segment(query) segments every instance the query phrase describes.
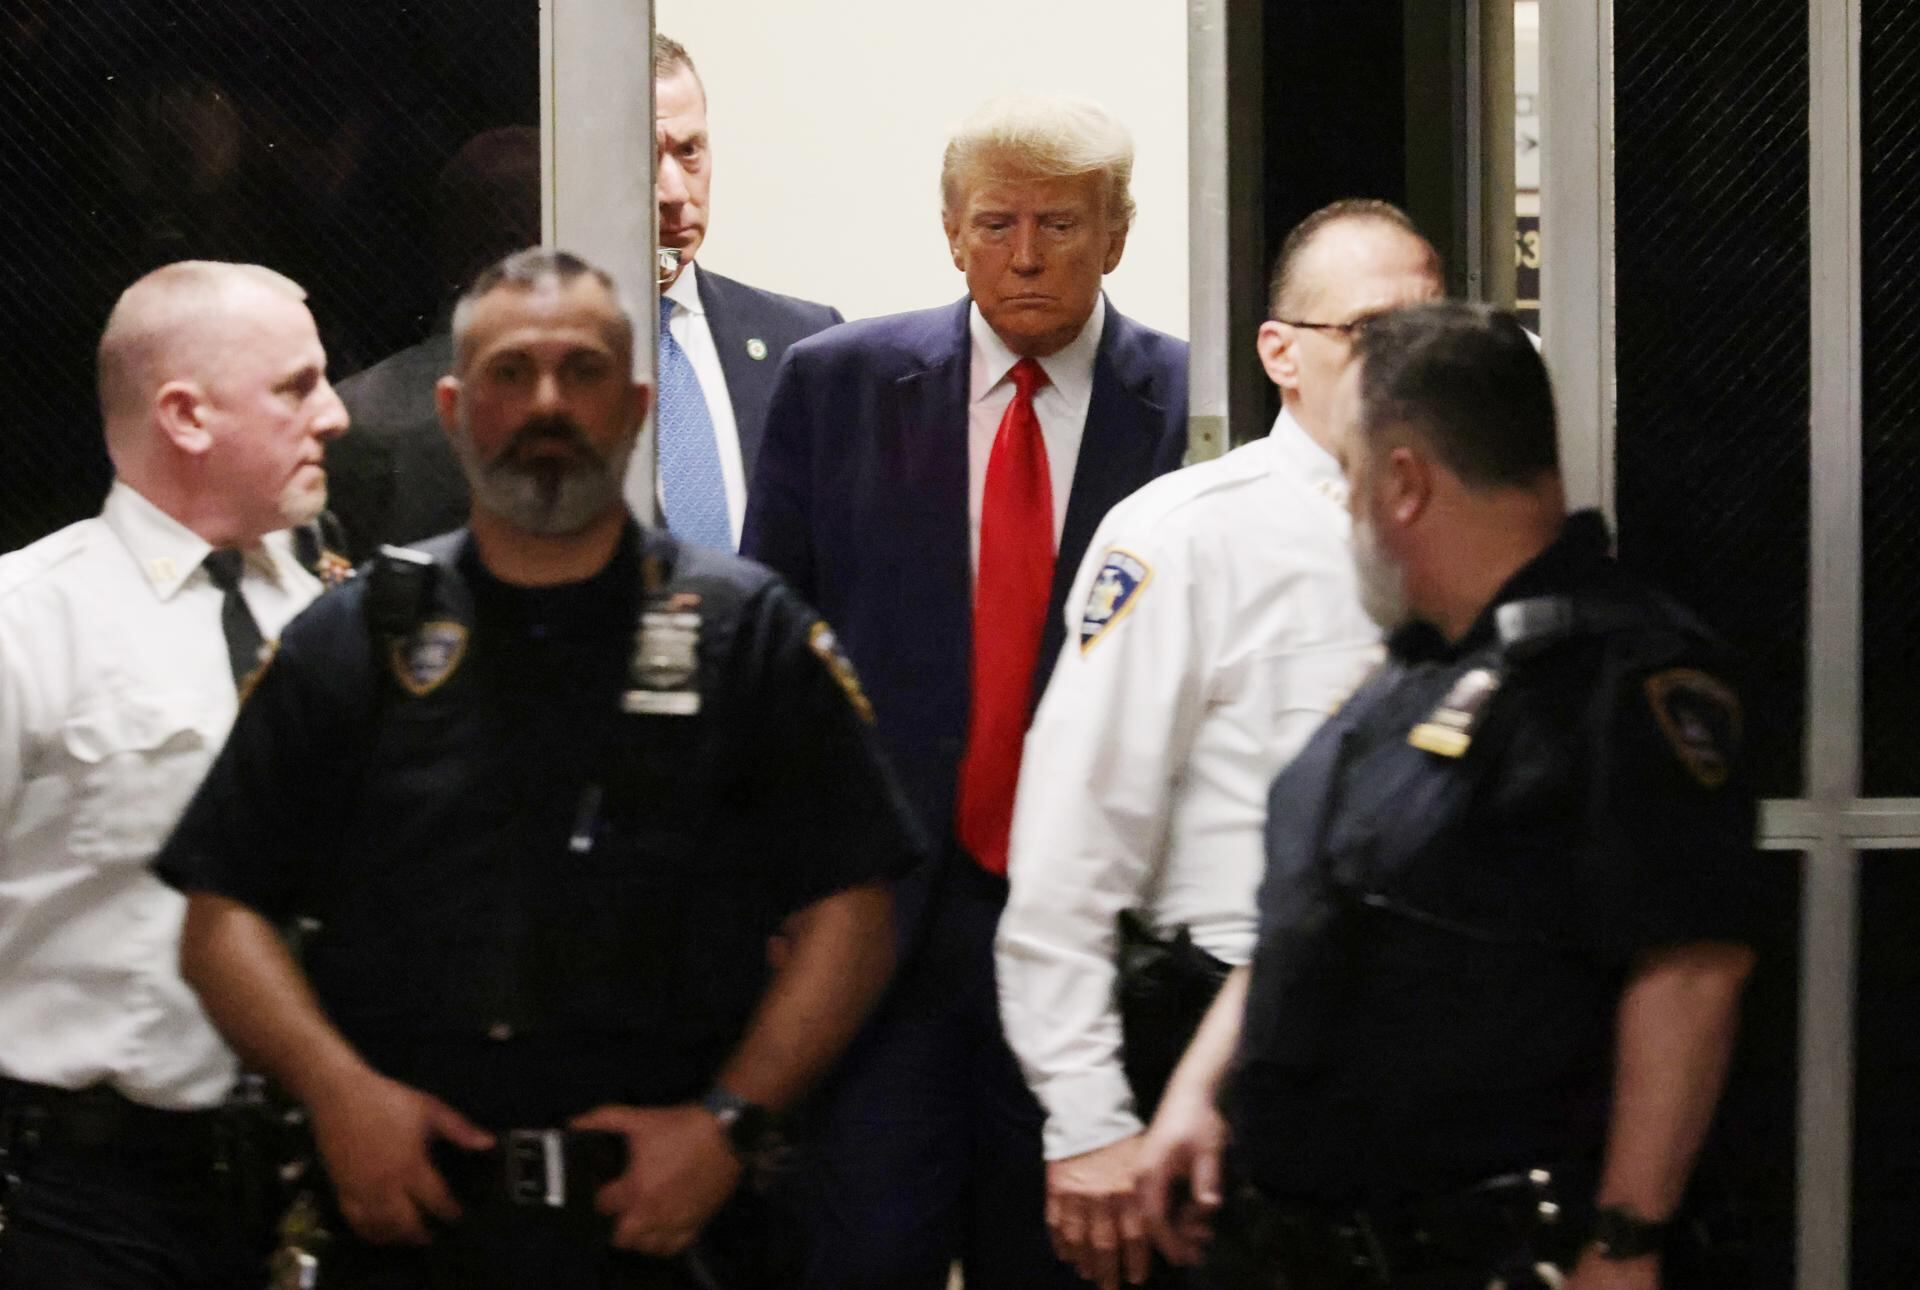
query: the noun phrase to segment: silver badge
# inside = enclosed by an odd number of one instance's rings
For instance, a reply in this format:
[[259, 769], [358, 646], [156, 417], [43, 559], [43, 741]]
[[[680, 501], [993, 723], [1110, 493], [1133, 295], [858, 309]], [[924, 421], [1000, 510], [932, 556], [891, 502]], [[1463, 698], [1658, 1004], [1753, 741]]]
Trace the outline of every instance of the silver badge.
[[746, 349], [750, 358], [757, 361], [764, 360], [768, 354], [768, 347], [762, 338], [755, 337], [749, 339], [746, 343]]
[[689, 715], [699, 711], [700, 697], [697, 686], [698, 651], [702, 622], [699, 612], [669, 612], [643, 611], [630, 662], [630, 679], [634, 688], [623, 697], [623, 709], [630, 713]]

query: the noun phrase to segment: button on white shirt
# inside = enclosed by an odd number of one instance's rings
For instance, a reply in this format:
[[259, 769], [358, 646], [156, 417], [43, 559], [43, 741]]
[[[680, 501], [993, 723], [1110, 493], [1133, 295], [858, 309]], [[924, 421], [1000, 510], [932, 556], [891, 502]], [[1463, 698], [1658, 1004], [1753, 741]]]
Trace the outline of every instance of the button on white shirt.
[[[1063, 528], [1092, 392], [1094, 363], [1104, 326], [1106, 303], [1103, 295], [1076, 337], [1055, 354], [1037, 360], [1049, 381], [1034, 393], [1033, 401], [1048, 459], [1056, 551]], [[1010, 373], [1019, 359], [984, 319], [976, 305], [970, 305], [969, 504], [972, 567], [977, 578], [982, 514], [988, 465], [999, 426], [1016, 392]]]
[[746, 480], [737, 422], [717, 349], [698, 290], [697, 265], [689, 263], [663, 295], [674, 304], [668, 323], [670, 333], [688, 357], [703, 394], [714, 431], [722, 473], [734, 546], [739, 547], [746, 503]]
[[[1255, 938], [1267, 795], [1271, 781], [1379, 657], [1377, 629], [1361, 610], [1351, 558], [1345, 484], [1336, 463], [1285, 413], [1268, 438], [1155, 481], [1115, 507], [1099, 527], [1066, 605], [1068, 638], [1025, 745], [1010, 846], [1010, 897], [996, 939], [1000, 1006], [1007, 1037], [1048, 1116], [1044, 1136], [1046, 1158], [1060, 1159], [1105, 1146], [1141, 1129], [1121, 1063], [1121, 1022], [1114, 1003], [1117, 914], [1142, 908], [1162, 934], [1184, 924], [1200, 947], [1231, 964], [1247, 961]], [[1111, 560], [1126, 576], [1102, 575]]]
[[[154, 877], [148, 866], [226, 737], [238, 704], [220, 618], [223, 596], [201, 566], [209, 545], [123, 483], [114, 484], [101, 514], [0, 558], [0, 1073], [25, 1081], [74, 1089], [105, 1081], [133, 1100], [175, 1110], [217, 1105], [232, 1083], [236, 1064], [177, 971], [184, 898]], [[322, 588], [296, 561], [287, 533], [279, 533], [248, 554], [240, 591], [268, 640]]]

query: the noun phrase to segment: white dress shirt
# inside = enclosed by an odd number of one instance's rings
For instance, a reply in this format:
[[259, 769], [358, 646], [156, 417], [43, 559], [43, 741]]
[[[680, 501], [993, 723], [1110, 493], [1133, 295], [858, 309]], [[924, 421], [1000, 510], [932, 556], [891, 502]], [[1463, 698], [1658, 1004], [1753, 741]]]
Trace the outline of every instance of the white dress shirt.
[[[218, 1105], [232, 1082], [236, 1064], [177, 970], [184, 897], [161, 883], [148, 867], [226, 737], [238, 704], [221, 619], [223, 595], [200, 565], [209, 545], [123, 483], [114, 484], [101, 513], [0, 558], [0, 1074], [41, 1084], [78, 1089], [104, 1080], [135, 1101], [174, 1110]], [[322, 588], [296, 561], [288, 535], [280, 532], [247, 556], [240, 589], [264, 636], [271, 640]]]
[[1247, 962], [1255, 939], [1267, 796], [1271, 781], [1379, 657], [1377, 629], [1361, 609], [1350, 552], [1345, 483], [1335, 462], [1285, 413], [1267, 438], [1152, 482], [1111, 510], [1091, 543], [1066, 606], [1068, 639], [1026, 741], [1010, 843], [1010, 897], [996, 938], [998, 986], [1005, 1033], [1048, 1117], [1043, 1140], [1048, 1160], [1078, 1155], [1140, 1131], [1121, 1060], [1122, 1028], [1115, 1001], [1118, 913], [1142, 908], [1161, 934], [1185, 924], [1199, 947], [1232, 964]]
[[[1056, 551], [1063, 528], [1092, 391], [1094, 361], [1104, 327], [1106, 303], [1103, 295], [1076, 337], [1055, 354], [1037, 360], [1049, 382], [1034, 393], [1033, 401], [1048, 459]], [[994, 441], [1016, 389], [1009, 375], [1019, 359], [983, 318], [976, 305], [970, 305], [969, 509], [973, 571], [977, 578], [981, 523], [987, 471]]]
[[669, 319], [669, 332], [688, 357], [702, 390], [713, 426], [724, 483], [734, 547], [739, 548], [746, 502], [746, 478], [737, 424], [723, 370], [698, 289], [697, 265], [689, 263], [663, 295], [675, 304]]

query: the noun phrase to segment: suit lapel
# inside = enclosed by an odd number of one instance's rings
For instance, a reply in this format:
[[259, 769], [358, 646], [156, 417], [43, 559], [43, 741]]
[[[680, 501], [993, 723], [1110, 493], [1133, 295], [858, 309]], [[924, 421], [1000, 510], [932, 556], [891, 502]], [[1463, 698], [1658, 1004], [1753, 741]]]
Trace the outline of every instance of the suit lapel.
[[751, 483], [763, 435], [766, 412], [770, 401], [777, 364], [752, 359], [747, 350], [746, 322], [732, 305], [717, 275], [702, 271], [696, 273], [696, 284], [727, 386], [725, 393], [733, 410], [745, 478]]
[[958, 594], [939, 598], [939, 604], [953, 606], [955, 616], [945, 622], [920, 624], [919, 630], [949, 633], [965, 647], [971, 636], [971, 540], [969, 510], [969, 393], [971, 346], [967, 331], [967, 303], [962, 301], [918, 356], [923, 364], [893, 383], [880, 442], [880, 480], [901, 482], [902, 529], [885, 540], [906, 542], [935, 586], [956, 587]]
[[1035, 703], [1065, 638], [1062, 609], [1095, 530], [1110, 508], [1149, 478], [1166, 410], [1146, 396], [1147, 382], [1134, 372], [1129, 322], [1106, 302], [1107, 316], [1095, 359], [1092, 390], [1056, 562], [1040, 663], [1036, 670]]

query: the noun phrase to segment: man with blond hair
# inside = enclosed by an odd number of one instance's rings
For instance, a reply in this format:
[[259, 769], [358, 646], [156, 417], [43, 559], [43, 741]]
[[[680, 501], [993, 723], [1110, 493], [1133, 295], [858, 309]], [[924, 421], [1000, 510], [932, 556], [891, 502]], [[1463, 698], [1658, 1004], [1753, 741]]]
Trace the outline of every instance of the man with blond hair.
[[0, 1266], [8, 1283], [41, 1288], [257, 1286], [271, 1232], [247, 1206], [247, 1160], [228, 1099], [236, 1064], [177, 971], [182, 898], [152, 876], [147, 865], [218, 751], [238, 707], [238, 692], [284, 624], [320, 592], [284, 530], [315, 518], [326, 503], [323, 444], [346, 428], [346, 412], [325, 377], [326, 358], [299, 285], [260, 266], [187, 261], [157, 269], [127, 288], [111, 314], [99, 347], [99, 398], [115, 480], [101, 513], [0, 559], [0, 1149], [5, 1151]]
[[808, 1195], [813, 1243], [807, 1284], [823, 1287], [940, 1287], [958, 1258], [971, 1290], [1078, 1284], [1051, 1250], [1042, 1218], [1041, 1114], [1000, 1032], [993, 973], [993, 932], [1006, 896], [1007, 837], [1024, 733], [1064, 635], [1060, 607], [1096, 525], [1114, 503], [1181, 460], [1186, 439], [1186, 345], [1125, 318], [1102, 296], [1101, 280], [1120, 263], [1132, 217], [1130, 136], [1098, 105], [1065, 98], [1012, 98], [989, 103], [949, 140], [942, 171], [942, 223], [968, 297], [940, 308], [851, 323], [796, 344], [781, 367], [747, 513], [742, 552], [779, 570], [830, 620], [868, 685], [882, 740], [938, 846], [935, 860], [895, 886], [902, 968], [895, 987], [823, 1099]]

